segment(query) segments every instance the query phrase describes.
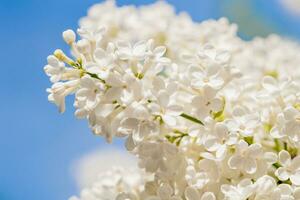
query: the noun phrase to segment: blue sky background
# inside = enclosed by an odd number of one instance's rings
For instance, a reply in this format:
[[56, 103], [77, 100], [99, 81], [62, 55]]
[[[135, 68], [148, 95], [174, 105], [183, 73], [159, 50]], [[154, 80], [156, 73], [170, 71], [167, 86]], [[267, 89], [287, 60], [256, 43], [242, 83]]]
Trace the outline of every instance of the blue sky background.
[[[72, 99], [69, 99], [67, 110], [64, 115], [60, 115], [55, 106], [47, 102], [47, 96], [45, 89], [51, 85], [43, 71], [47, 56], [57, 48], [67, 48], [61, 38], [61, 32], [68, 28], [76, 29], [78, 19], [86, 14], [87, 8], [100, 0], [0, 0], [0, 103], [0, 200], [66, 200], [69, 196], [78, 192], [76, 186], [75, 181], [70, 172], [70, 165], [79, 157], [97, 148], [104, 148], [108, 146], [101, 138], [93, 136], [90, 132], [85, 121], [76, 120], [73, 114]], [[241, 34], [245, 39], [257, 34], [264, 35], [273, 32], [300, 39], [300, 22], [299, 18], [291, 16], [274, 0], [263, 1], [259, 0], [229, 0], [225, 1], [219, 0], [169, 0], [179, 11], [184, 10], [190, 13], [195, 21], [211, 18], [218, 18], [224, 15], [228, 16], [232, 21], [241, 23]], [[119, 0], [118, 5], [131, 4], [143, 4], [155, 2], [151, 0]], [[122, 141], [114, 141], [115, 148], [120, 148]]]

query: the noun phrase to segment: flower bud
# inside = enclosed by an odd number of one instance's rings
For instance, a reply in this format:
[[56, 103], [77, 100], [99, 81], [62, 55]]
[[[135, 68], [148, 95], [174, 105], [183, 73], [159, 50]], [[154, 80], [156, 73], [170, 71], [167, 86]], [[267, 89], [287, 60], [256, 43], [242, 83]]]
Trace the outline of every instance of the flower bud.
[[65, 53], [60, 49], [58, 49], [54, 51], [53, 55], [59, 60], [63, 62], [67, 63], [71, 65], [73, 62], [69, 57], [65, 55]]
[[76, 38], [76, 35], [74, 31], [70, 29], [69, 29], [65, 31], [64, 31], [62, 35], [64, 40], [67, 44], [73, 44], [71, 43], [75, 42]]
[[54, 54], [54, 55], [58, 60], [63, 61], [64, 61], [66, 56], [62, 50], [60, 49], [56, 49], [53, 54]]
[[77, 48], [79, 52], [84, 54], [89, 52], [90, 50], [90, 42], [88, 40], [84, 39], [80, 40], [77, 42]]

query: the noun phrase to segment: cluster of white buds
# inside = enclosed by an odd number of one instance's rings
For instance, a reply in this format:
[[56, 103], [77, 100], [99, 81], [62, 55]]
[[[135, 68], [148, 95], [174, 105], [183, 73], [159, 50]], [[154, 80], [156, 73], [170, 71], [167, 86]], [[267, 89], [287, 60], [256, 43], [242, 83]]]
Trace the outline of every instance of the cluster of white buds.
[[84, 190], [79, 198], [73, 196], [71, 200], [240, 200], [300, 200], [300, 157], [298, 153], [300, 149], [300, 89], [300, 45], [274, 35], [265, 39], [259, 38], [245, 42], [236, 35], [237, 27], [223, 18], [217, 21], [210, 20], [199, 23], [193, 22], [187, 14], [183, 13], [176, 15], [172, 7], [161, 1], [151, 5], [137, 8], [132, 6], [116, 7], [112, 0], [91, 7], [87, 17], [80, 19], [80, 27], [77, 31], [79, 37], [77, 41], [75, 31], [69, 30], [63, 32], [63, 38], [70, 47], [72, 56], [68, 56], [59, 49], [49, 56], [45, 71], [53, 84], [49, 90], [49, 101], [56, 104], [63, 113], [65, 109], [65, 96], [75, 93], [76, 118], [87, 119], [94, 134], [104, 136], [109, 143], [115, 137], [125, 137], [127, 150], [138, 157], [140, 171], [139, 181], [117, 170], [102, 178], [90, 189]]

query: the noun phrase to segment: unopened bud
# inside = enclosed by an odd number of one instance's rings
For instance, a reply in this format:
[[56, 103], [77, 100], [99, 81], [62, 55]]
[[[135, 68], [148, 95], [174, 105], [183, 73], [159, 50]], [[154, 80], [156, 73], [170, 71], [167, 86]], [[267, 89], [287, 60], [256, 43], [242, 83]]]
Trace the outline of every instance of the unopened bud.
[[76, 38], [76, 35], [74, 31], [70, 29], [69, 29], [65, 31], [64, 31], [62, 35], [64, 40], [67, 44], [73, 44], [71, 43], [75, 42]]
[[60, 49], [56, 49], [58, 50], [55, 50], [53, 54], [57, 59], [61, 61], [69, 64], [72, 65], [73, 62], [72, 59], [71, 59], [65, 55], [65, 53]]

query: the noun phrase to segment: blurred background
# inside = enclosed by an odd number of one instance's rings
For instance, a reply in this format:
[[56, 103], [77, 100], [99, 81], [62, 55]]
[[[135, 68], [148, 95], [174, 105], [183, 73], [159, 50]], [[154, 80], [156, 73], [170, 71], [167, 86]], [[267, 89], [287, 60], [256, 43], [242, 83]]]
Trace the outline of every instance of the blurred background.
[[[50, 83], [43, 71], [43, 67], [46, 63], [46, 57], [57, 48], [67, 49], [61, 37], [62, 31], [68, 28], [76, 29], [78, 19], [86, 14], [88, 7], [102, 0], [0, 0], [0, 22], [1, 26], [0, 37], [0, 100], [1, 104], [0, 119], [0, 200], [66, 200], [70, 195], [79, 193], [72, 171], [72, 167], [79, 158], [98, 149], [105, 149], [109, 146], [102, 139], [91, 134], [85, 121], [76, 120], [74, 116], [71, 99], [67, 103], [67, 112], [63, 115], [59, 114], [56, 107], [48, 102], [46, 90]], [[266, 1], [256, 0], [186, 0], [182, 1], [174, 0], [167, 0], [179, 11], [187, 11], [195, 21], [199, 21], [211, 18], [217, 19], [222, 16], [228, 17], [230, 21], [239, 24], [239, 35], [248, 40], [254, 36], [265, 36], [271, 33], [275, 33], [300, 40], [300, 0], [270, 0]], [[118, 5], [134, 4], [139, 5], [153, 3], [153, 0], [117, 0]], [[122, 141], [114, 140], [113, 147], [122, 150]]]

